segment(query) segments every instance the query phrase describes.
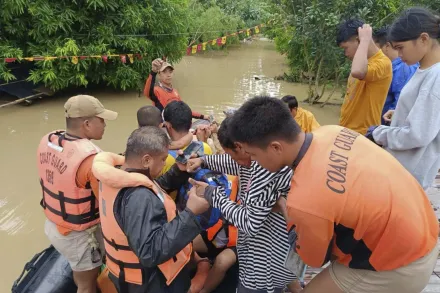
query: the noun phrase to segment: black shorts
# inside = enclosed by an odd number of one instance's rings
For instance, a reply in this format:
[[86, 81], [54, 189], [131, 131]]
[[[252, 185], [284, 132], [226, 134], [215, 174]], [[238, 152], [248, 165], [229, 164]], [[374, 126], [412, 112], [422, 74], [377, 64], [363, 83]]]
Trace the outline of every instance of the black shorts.
[[208, 253], [197, 253], [202, 257], [206, 257], [210, 259], [210, 260], [214, 260], [220, 253], [226, 249], [231, 249], [234, 253], [236, 257], [236, 258], [238, 262], [238, 256], [237, 251], [235, 246], [233, 247], [229, 247], [217, 248], [212, 242], [208, 240], [207, 233], [208, 232], [204, 231], [200, 234], [205, 244], [208, 249]]

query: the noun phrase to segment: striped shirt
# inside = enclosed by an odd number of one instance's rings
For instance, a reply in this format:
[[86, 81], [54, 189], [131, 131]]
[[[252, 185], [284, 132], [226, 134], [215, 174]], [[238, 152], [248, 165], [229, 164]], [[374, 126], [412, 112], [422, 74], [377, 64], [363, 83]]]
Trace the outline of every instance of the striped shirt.
[[240, 206], [229, 199], [222, 188], [217, 188], [213, 195], [213, 206], [220, 209], [225, 219], [238, 228], [238, 235], [237, 248], [239, 264], [239, 276], [241, 284], [248, 289], [261, 290], [272, 292], [277, 288], [283, 288], [295, 278], [294, 274], [285, 268], [284, 263], [289, 250], [288, 237], [285, 218], [279, 213], [271, 213], [272, 208], [281, 194], [285, 196], [289, 190], [293, 170], [287, 167], [276, 173], [272, 173], [253, 162], [250, 169], [239, 165], [226, 154], [203, 157], [207, 168], [231, 175], [239, 176], [239, 197], [241, 201]]

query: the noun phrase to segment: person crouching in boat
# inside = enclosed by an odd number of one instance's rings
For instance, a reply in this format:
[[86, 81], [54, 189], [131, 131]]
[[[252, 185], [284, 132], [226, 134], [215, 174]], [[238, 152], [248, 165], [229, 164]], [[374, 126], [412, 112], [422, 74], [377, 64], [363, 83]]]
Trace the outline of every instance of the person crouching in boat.
[[133, 131], [128, 140], [125, 157], [110, 153], [101, 153], [94, 159], [93, 172], [100, 182], [100, 205], [101, 221], [110, 279], [120, 293], [161, 292], [174, 293], [187, 292], [191, 283], [189, 272], [186, 266], [190, 260], [192, 252], [192, 241], [202, 230], [195, 216], [209, 209], [209, 205], [204, 198], [195, 196], [195, 189], [190, 191], [186, 209], [182, 212], [176, 215], [176, 205], [166, 192], [178, 189], [188, 180], [189, 174], [180, 170], [186, 166], [176, 164], [164, 175], [156, 179], [154, 184], [151, 180], [161, 172], [168, 154], [169, 138], [159, 127], [142, 127]]
[[96, 293], [96, 281], [102, 261], [103, 241], [99, 225], [100, 221], [97, 197], [98, 193], [98, 182], [91, 172], [94, 156], [101, 151], [91, 140], [100, 140], [103, 136], [106, 124], [104, 120], [116, 120], [118, 113], [107, 110], [95, 97], [84, 95], [79, 95], [70, 98], [64, 105], [66, 120], [66, 130], [59, 130], [53, 131], [43, 137], [38, 148], [37, 160], [40, 182], [43, 193], [41, 204], [46, 215], [45, 232], [51, 243], [62, 256], [67, 259], [72, 269], [74, 280], [78, 288], [77, 293]]
[[[174, 68], [171, 64], [157, 57], [152, 63], [152, 70], [149, 75], [144, 88], [144, 95], [152, 101], [157, 108], [161, 111], [172, 101], [182, 101], [182, 100], [176, 89], [173, 88], [172, 83]], [[208, 115], [204, 115], [195, 111], [192, 111], [192, 118], [199, 119], [209, 120], [212, 118]], [[158, 85], [156, 85], [156, 75], [159, 79]]]

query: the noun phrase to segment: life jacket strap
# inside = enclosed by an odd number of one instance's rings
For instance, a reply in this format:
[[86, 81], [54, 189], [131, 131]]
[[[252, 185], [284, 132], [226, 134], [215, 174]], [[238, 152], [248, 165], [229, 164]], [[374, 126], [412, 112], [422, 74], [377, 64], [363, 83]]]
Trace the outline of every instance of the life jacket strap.
[[[93, 221], [99, 217], [99, 208], [95, 204], [95, 198], [93, 194], [87, 197], [79, 199], [66, 198], [61, 190], [58, 194], [54, 193], [44, 186], [44, 183], [42, 179], [40, 179], [40, 184], [42, 188], [43, 196], [42, 200], [40, 201], [40, 205], [45, 209], [49, 210], [50, 212], [63, 218], [64, 221], [73, 224], [81, 225], [86, 224]], [[83, 214], [77, 215], [67, 214], [65, 203], [74, 204], [78, 204], [85, 203], [90, 201], [90, 212]], [[59, 201], [60, 205], [60, 212], [46, 203], [45, 197], [46, 195], [50, 196], [55, 199]]]

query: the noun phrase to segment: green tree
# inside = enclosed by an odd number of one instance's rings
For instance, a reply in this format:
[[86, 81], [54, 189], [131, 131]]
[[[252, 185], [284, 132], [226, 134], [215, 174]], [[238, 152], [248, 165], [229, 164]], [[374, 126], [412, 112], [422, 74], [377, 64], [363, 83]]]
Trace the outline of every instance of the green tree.
[[[239, 16], [232, 14], [228, 14], [217, 5], [210, 3], [205, 3], [195, 0], [191, 0], [189, 6], [190, 7], [189, 18], [188, 24], [190, 33], [190, 38], [189, 45], [210, 41], [234, 32], [243, 27], [244, 23]], [[238, 41], [238, 36], [236, 37], [227, 37], [227, 45]], [[211, 49], [215, 49], [219, 46], [208, 44]]]
[[[121, 89], [135, 88], [146, 76], [150, 68], [152, 59], [158, 56], [165, 56], [171, 61], [178, 61], [184, 53], [187, 43], [187, 35], [181, 33], [187, 30], [188, 5], [186, 0], [56, 0], [2, 0], [0, 4], [0, 57], [53, 56], [80, 56], [140, 53], [143, 57], [132, 64], [129, 62], [123, 63], [120, 58], [110, 58], [107, 63], [99, 58], [80, 59], [77, 64], [72, 64], [72, 58], [49, 60], [36, 62], [36, 68], [30, 72], [29, 80], [37, 83], [41, 82], [52, 89], [57, 90], [72, 86], [86, 86], [89, 82], [98, 83], [103, 82]], [[0, 61], [0, 78], [8, 81], [14, 78], [8, 70], [4, 62]]]
[[350, 65], [344, 57], [341, 50], [336, 45], [336, 30], [339, 23], [344, 20], [351, 18], [360, 18], [369, 23], [375, 28], [391, 22], [400, 11], [412, 4], [411, 0], [367, 0], [363, 1], [355, 0], [314, 0], [310, 2], [302, 0], [272, 0], [273, 18], [267, 34], [275, 40], [277, 50], [286, 55], [290, 68], [289, 78], [294, 81], [307, 82], [309, 86], [308, 101], [314, 103], [320, 101], [327, 86], [331, 84], [334, 92], [349, 74]]

